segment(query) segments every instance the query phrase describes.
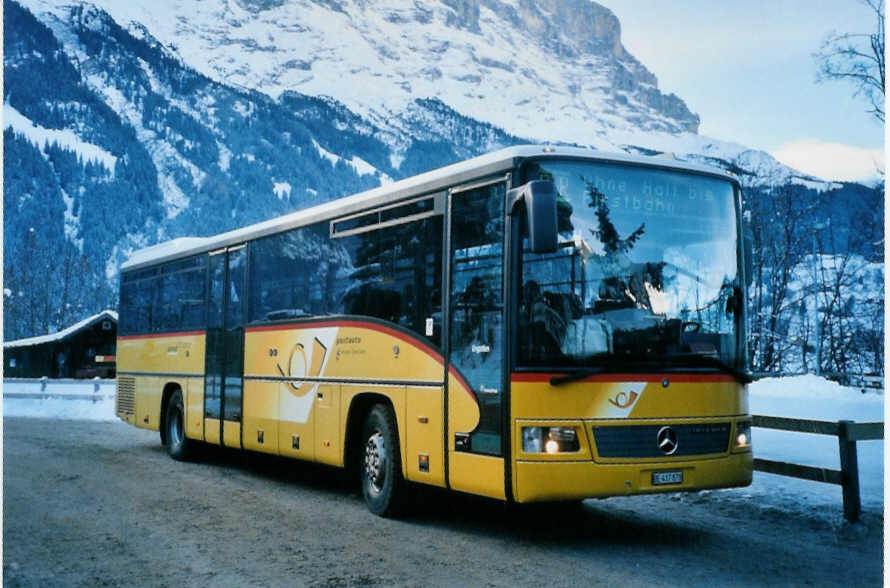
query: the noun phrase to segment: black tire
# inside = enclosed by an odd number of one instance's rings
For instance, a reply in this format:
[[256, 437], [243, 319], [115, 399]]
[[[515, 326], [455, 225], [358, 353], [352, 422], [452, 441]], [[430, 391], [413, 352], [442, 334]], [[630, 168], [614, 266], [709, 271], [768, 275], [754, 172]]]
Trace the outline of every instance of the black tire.
[[391, 517], [400, 514], [403, 509], [406, 490], [401, 470], [401, 460], [395, 419], [390, 409], [385, 405], [377, 404], [369, 411], [362, 430], [361, 444], [359, 448], [359, 463], [362, 491], [367, 506], [372, 513], [382, 517]]
[[168, 454], [175, 460], [184, 461], [194, 458], [196, 443], [185, 436], [185, 422], [183, 400], [181, 390], [175, 390], [169, 399], [166, 407], [165, 422], [165, 444]]

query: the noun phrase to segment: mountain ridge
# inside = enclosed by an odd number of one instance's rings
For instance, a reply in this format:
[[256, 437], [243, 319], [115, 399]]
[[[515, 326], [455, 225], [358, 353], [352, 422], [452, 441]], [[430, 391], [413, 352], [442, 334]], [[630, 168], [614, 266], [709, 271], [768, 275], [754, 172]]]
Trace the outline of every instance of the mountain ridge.
[[[621, 45], [619, 20], [608, 9], [587, 0], [548, 0], [543, 3], [513, 0], [446, 0], [421, 4], [392, 0], [370, 3], [359, 0], [304, 0], [286, 3], [239, 0], [208, 0], [198, 12], [183, 4], [166, 0], [136, 5], [94, 0], [94, 4], [107, 11], [123, 29], [142, 26], [193, 68], [219, 82], [258, 90], [275, 98], [288, 89], [311, 95], [329, 94], [360, 115], [378, 121], [400, 111], [415, 98], [437, 98], [468, 117], [492, 122], [510, 133], [532, 139], [551, 139], [590, 144], [609, 126], [600, 124], [603, 116], [610, 117], [608, 125], [623, 125], [623, 116], [638, 116], [635, 125], [670, 131], [697, 131], [699, 120], [676, 95], [658, 92], [657, 79]], [[544, 129], [534, 132], [545, 107], [575, 113], [575, 119], [592, 127], [581, 140]], [[31, 0], [28, 4], [34, 11], [58, 15], [69, 7], [68, 0]], [[509, 105], [512, 112], [501, 121], [490, 103], [501, 98], [499, 106]], [[518, 124], [509, 116], [516, 113], [526, 123]]]

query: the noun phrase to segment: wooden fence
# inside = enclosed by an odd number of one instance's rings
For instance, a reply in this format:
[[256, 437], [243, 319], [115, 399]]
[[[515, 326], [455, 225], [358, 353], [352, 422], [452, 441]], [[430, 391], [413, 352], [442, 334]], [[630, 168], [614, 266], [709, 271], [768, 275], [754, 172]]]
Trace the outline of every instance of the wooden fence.
[[857, 521], [861, 512], [857, 450], [856, 441], [883, 440], [883, 422], [860, 423], [844, 420], [836, 422], [818, 421], [759, 415], [753, 415], [752, 427], [767, 428], [788, 431], [836, 436], [838, 440], [841, 470], [836, 470], [757, 458], [754, 458], [754, 470], [808, 480], [839, 485], [842, 487], [844, 515], [848, 521]]

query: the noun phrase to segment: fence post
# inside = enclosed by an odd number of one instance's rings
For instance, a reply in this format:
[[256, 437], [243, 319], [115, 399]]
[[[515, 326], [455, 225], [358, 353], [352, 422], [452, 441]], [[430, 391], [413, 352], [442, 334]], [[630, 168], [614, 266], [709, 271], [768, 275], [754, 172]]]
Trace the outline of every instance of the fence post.
[[859, 486], [858, 461], [856, 441], [849, 440], [849, 426], [854, 422], [847, 420], [840, 420], [838, 424], [838, 435], [844, 514], [845, 518], [849, 521], [853, 522], [858, 521], [861, 509]]

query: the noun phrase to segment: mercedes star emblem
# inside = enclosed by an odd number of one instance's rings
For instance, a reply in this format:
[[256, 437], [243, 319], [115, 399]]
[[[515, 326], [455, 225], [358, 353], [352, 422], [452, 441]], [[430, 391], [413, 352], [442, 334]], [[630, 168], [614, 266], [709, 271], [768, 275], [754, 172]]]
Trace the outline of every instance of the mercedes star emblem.
[[677, 450], [678, 444], [678, 438], [676, 432], [669, 426], [664, 426], [657, 432], [657, 441], [658, 447], [662, 450], [664, 454], [669, 455], [673, 454]]

